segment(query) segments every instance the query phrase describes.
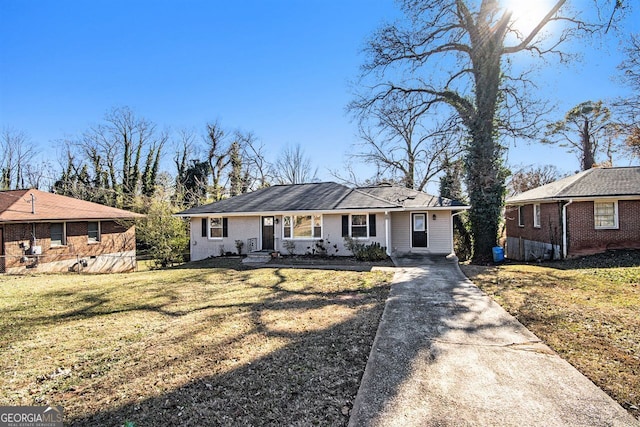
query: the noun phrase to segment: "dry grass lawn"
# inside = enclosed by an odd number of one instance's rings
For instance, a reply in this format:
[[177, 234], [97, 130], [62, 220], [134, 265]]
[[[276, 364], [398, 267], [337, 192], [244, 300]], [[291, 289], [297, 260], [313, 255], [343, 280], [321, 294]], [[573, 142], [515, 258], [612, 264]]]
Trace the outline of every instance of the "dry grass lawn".
[[461, 265], [465, 274], [522, 323], [635, 416], [640, 418], [640, 261], [633, 266], [603, 266], [602, 256], [577, 262], [553, 263], [538, 265], [522, 265], [510, 264], [492, 267]]
[[390, 273], [281, 269], [247, 269], [236, 261], [213, 265], [211, 261], [166, 270], [108, 275], [45, 275], [0, 277], [0, 405], [63, 405], [66, 425], [121, 425], [131, 421], [135, 426], [176, 425], [345, 425], [362, 375], [390, 285]]

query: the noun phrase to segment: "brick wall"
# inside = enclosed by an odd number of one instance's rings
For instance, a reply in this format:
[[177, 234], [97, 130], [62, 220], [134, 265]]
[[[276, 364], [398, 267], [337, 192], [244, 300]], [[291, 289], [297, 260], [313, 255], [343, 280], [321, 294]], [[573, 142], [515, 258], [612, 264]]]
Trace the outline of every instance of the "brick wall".
[[113, 221], [100, 221], [100, 242], [89, 242], [88, 235], [88, 222], [66, 222], [66, 244], [62, 246], [51, 246], [50, 223], [20, 224], [5, 224], [3, 233], [5, 254], [6, 258], [5, 263], [5, 268], [18, 267], [24, 264], [19, 259], [26, 254], [25, 249], [29, 248], [32, 234], [35, 230], [36, 245], [42, 247], [42, 261], [51, 262], [76, 259], [78, 257], [94, 257], [107, 254], [135, 251], [135, 227], [121, 225]]
[[[553, 203], [544, 203], [540, 204], [540, 227], [534, 227], [533, 221], [534, 215], [533, 204], [525, 205], [522, 208], [523, 220], [523, 227], [519, 226], [518, 211], [518, 206], [507, 206], [505, 216], [506, 234], [512, 242], [514, 238], [528, 241], [552, 244], [553, 245], [561, 245], [562, 239], [561, 217], [562, 213], [562, 204], [555, 202]], [[509, 250], [512, 258], [523, 259], [525, 254], [517, 254], [518, 251]]]
[[567, 208], [567, 214], [569, 226], [568, 233], [568, 246], [569, 256], [574, 256], [600, 252], [610, 249], [640, 249], [640, 200], [619, 200], [618, 205], [619, 228], [608, 230], [595, 229], [594, 222], [594, 202], [575, 202]]

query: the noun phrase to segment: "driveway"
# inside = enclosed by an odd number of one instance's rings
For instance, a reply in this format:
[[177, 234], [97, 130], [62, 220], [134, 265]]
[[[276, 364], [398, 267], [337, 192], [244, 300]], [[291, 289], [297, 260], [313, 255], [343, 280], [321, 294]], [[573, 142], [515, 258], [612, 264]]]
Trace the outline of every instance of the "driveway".
[[568, 363], [562, 359], [472, 283], [460, 272], [457, 262], [440, 257], [415, 257], [395, 260], [399, 265], [350, 418], [349, 426], [532, 426], [640, 426], [638, 422], [618, 404]]

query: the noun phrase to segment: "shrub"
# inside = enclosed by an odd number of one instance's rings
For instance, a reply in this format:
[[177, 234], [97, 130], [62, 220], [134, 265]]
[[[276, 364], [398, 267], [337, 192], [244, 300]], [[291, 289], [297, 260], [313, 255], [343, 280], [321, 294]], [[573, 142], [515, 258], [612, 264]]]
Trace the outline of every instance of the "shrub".
[[149, 205], [146, 216], [136, 222], [137, 237], [143, 244], [149, 248], [149, 253], [154, 261], [156, 267], [166, 267], [174, 264], [183, 262], [183, 254], [189, 249], [189, 239], [188, 224], [184, 219], [173, 216], [174, 210], [168, 203], [162, 201], [154, 200]]
[[244, 241], [242, 240], [235, 240], [235, 245], [237, 250], [237, 254], [240, 255], [242, 254], [242, 249], [244, 245]]
[[386, 248], [381, 246], [378, 242], [372, 242], [371, 244], [367, 245], [358, 242], [350, 237], [345, 237], [345, 245], [347, 249], [351, 251], [356, 259], [360, 261], [378, 261], [387, 259]]
[[283, 247], [286, 249], [289, 254], [290, 255], [294, 255], [296, 249], [296, 245], [294, 241], [290, 240], [285, 240], [283, 243]]

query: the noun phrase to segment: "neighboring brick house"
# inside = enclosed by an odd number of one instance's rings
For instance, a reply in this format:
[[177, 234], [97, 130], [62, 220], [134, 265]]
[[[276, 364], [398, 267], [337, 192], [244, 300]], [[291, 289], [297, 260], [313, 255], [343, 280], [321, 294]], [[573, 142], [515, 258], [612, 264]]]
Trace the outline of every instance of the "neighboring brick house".
[[517, 195], [506, 200], [506, 256], [513, 259], [524, 260], [547, 258], [564, 258], [604, 252], [609, 249], [640, 249], [640, 167], [623, 167], [619, 168], [599, 168], [591, 169]]
[[81, 200], [32, 189], [5, 191], [0, 192], [0, 272], [13, 273], [21, 273], [27, 271], [47, 271], [119, 272], [135, 270], [136, 265], [135, 227], [134, 220], [142, 215]]

